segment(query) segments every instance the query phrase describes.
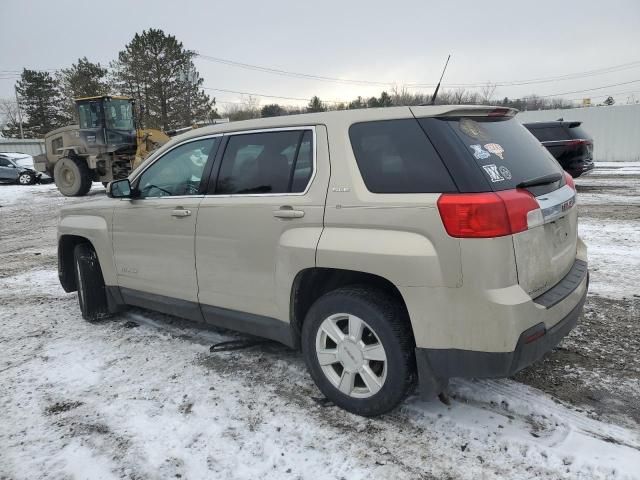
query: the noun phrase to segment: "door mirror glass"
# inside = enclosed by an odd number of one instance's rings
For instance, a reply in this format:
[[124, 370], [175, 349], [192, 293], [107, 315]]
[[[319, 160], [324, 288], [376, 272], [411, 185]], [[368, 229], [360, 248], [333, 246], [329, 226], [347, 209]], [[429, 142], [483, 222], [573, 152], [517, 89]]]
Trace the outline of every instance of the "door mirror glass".
[[131, 187], [130, 183], [128, 179], [123, 179], [116, 181], [110, 182], [107, 187], [107, 196], [111, 198], [131, 198]]

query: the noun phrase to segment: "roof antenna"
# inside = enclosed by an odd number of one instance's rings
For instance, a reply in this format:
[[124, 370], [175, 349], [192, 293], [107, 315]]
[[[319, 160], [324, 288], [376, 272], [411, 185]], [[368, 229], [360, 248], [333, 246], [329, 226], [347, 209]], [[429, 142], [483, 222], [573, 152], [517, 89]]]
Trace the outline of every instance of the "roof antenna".
[[445, 73], [451, 55], [449, 54], [446, 61], [442, 74], [435, 90], [431, 100], [431, 105], [435, 105], [435, 101], [441, 84], [442, 79]]

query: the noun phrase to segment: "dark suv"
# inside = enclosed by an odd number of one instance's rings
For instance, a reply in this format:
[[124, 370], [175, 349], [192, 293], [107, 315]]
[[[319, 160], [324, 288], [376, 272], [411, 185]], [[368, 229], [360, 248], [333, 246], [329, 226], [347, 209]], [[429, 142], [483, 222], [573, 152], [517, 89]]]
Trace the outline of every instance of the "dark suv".
[[593, 139], [582, 129], [580, 121], [560, 121], [527, 123], [523, 124], [548, 150], [571, 176], [576, 178], [594, 168], [593, 157]]

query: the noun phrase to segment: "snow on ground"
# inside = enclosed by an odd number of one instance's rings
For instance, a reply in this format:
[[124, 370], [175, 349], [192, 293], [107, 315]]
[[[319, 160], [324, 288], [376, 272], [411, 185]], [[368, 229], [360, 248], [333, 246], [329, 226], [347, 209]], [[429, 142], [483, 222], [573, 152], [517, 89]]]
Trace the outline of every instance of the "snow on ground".
[[588, 175], [640, 175], [640, 162], [595, 162], [596, 168]]
[[629, 220], [623, 221], [592, 219], [587, 217], [579, 220], [579, 234], [587, 244], [588, 248], [589, 267], [591, 274], [590, 292], [596, 293], [613, 298], [629, 297], [640, 292], [638, 281], [640, 277], [640, 249], [638, 243], [640, 239], [640, 220]]
[[[615, 424], [602, 421], [580, 402], [570, 403], [513, 380], [453, 380], [451, 406], [413, 396], [392, 413], [372, 420], [358, 417], [331, 406], [324, 406], [299, 354], [273, 342], [236, 352], [209, 353], [209, 345], [239, 336], [231, 332], [199, 326], [165, 315], [134, 308], [109, 320], [90, 324], [81, 319], [75, 294], [65, 294], [58, 283], [55, 267], [55, 216], [60, 205], [80, 200], [62, 198], [50, 185], [27, 187], [0, 187], [0, 369], [0, 479], [66, 478], [83, 479], [141, 478], [334, 479], [394, 478], [399, 479], [640, 478], [640, 431], [633, 419]], [[614, 297], [637, 293], [638, 255], [633, 248], [640, 240], [639, 218], [610, 216], [611, 190], [593, 191], [599, 201], [585, 206], [586, 217], [581, 216], [580, 232], [589, 246], [593, 293]], [[625, 381], [637, 391], [638, 375], [630, 374]], [[581, 370], [572, 368], [559, 381], [568, 381]], [[571, 343], [588, 339], [589, 330], [581, 331]], [[597, 187], [589, 175], [577, 183]], [[628, 321], [640, 322], [637, 314]], [[612, 378], [602, 377], [603, 386]]]
[[191, 324], [141, 310], [132, 310], [109, 321], [89, 325], [80, 318], [74, 296], [63, 295], [53, 271], [15, 280], [0, 296], [3, 303], [13, 294], [12, 286], [35, 280], [27, 296], [34, 301], [31, 306], [9, 304], [0, 312], [3, 387], [1, 406], [5, 420], [0, 426], [0, 441], [5, 447], [0, 454], [0, 471], [10, 478], [39, 478], [44, 471], [49, 478], [170, 478], [342, 478], [441, 478], [449, 474], [457, 478], [560, 478], [631, 478], [640, 462], [640, 435], [635, 431], [598, 422], [557, 403], [540, 392], [510, 380], [486, 381], [458, 381], [452, 384], [453, 406], [411, 398], [394, 414], [378, 419], [363, 419], [333, 407], [321, 407], [311, 398], [319, 396], [299, 355], [275, 344], [241, 353], [209, 354], [208, 345], [230, 338], [229, 333], [195, 328]]

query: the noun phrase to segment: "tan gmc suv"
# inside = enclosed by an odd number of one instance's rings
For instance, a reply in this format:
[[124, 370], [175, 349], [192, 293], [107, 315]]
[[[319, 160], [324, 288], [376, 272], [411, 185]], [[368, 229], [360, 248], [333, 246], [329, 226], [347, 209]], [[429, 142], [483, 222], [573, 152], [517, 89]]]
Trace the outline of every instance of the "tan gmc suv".
[[107, 199], [63, 208], [58, 229], [60, 282], [67, 292], [77, 291], [83, 317], [92, 321], [131, 304], [272, 339], [301, 350], [316, 385], [332, 402], [358, 415], [379, 415], [399, 404], [418, 379], [421, 393], [430, 398], [444, 390], [450, 377], [508, 377], [541, 357], [572, 329], [580, 315], [588, 287], [586, 248], [578, 236], [575, 184], [543, 146], [514, 118], [516, 110], [474, 106], [424, 106], [340, 111], [261, 119], [213, 126], [191, 131], [167, 143], [128, 177], [107, 186]]

